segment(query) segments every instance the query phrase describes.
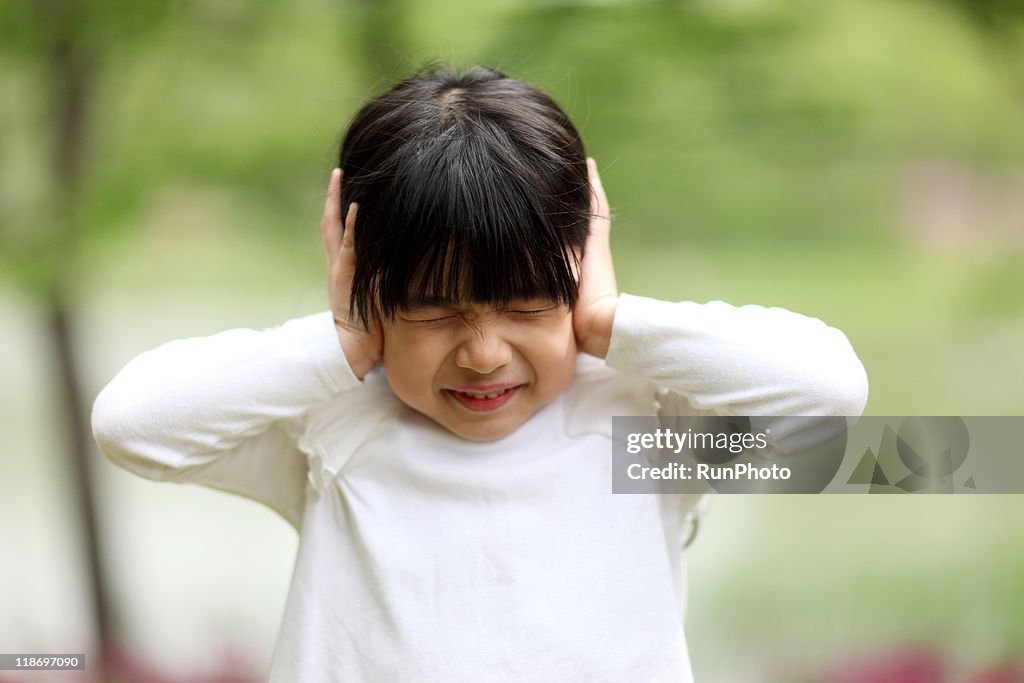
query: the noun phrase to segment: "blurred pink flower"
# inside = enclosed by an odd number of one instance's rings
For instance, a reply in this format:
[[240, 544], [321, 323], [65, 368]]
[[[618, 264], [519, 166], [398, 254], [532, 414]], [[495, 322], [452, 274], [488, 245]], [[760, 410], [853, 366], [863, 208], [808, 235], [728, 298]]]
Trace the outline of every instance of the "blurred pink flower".
[[978, 672], [968, 679], [968, 683], [1024, 683], [1024, 664], [1008, 662]]
[[915, 649], [894, 650], [866, 655], [856, 659], [843, 662], [820, 679], [820, 683], [945, 683], [950, 680], [945, 662], [937, 653], [930, 649]]

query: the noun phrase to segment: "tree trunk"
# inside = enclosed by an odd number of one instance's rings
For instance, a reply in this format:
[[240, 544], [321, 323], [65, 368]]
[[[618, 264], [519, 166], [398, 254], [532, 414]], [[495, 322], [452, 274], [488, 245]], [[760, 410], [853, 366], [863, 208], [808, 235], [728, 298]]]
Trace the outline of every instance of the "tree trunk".
[[72, 319], [69, 303], [61, 291], [55, 290], [49, 298], [47, 321], [59, 391], [63, 420], [65, 426], [67, 467], [73, 483], [78, 523], [84, 545], [86, 580], [93, 616], [93, 626], [101, 655], [89, 662], [89, 667], [97, 676], [97, 680], [103, 680], [103, 653], [112, 642], [110, 605], [103, 567], [102, 546], [96, 520], [93, 490], [94, 475], [91, 430], [88, 425], [82, 399]]
[[44, 264], [47, 283], [43, 298], [47, 331], [50, 338], [65, 430], [67, 469], [72, 475], [80, 536], [84, 544], [86, 582], [98, 654], [89, 664], [98, 682], [106, 680], [105, 652], [112, 644], [111, 611], [103, 564], [103, 552], [96, 518], [93, 494], [92, 439], [84, 404], [76, 355], [69, 281], [76, 269], [76, 248], [79, 225], [76, 210], [81, 182], [88, 100], [91, 84], [90, 56], [81, 31], [84, 9], [79, 0], [53, 0], [40, 6], [41, 20], [50, 27], [48, 50], [51, 90], [53, 200], [50, 205], [54, 222], [49, 254]]

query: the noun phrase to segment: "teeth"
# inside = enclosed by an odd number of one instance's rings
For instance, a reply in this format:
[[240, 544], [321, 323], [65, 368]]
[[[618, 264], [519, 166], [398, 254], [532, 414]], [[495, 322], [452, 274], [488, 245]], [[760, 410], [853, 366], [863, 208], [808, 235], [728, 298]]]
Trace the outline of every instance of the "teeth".
[[491, 399], [495, 398], [505, 393], [508, 390], [501, 390], [499, 391], [491, 392], [482, 394], [478, 393], [466, 392], [458, 392], [466, 397], [478, 400]]

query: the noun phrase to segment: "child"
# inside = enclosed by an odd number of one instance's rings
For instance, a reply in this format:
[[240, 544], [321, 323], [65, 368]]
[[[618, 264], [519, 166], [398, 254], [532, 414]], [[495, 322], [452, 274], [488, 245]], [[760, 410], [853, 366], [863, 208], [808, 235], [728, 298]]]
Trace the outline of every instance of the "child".
[[594, 161], [587, 158], [576, 128], [550, 98], [527, 84], [480, 67], [461, 75], [436, 67], [411, 77], [363, 107], [349, 127], [328, 191], [321, 228], [331, 309], [264, 331], [241, 329], [168, 343], [131, 361], [97, 397], [92, 424], [100, 448], [110, 460], [149, 479], [207, 484], [254, 498], [280, 512], [302, 536], [270, 677], [271, 681], [692, 681], [683, 626], [686, 595], [681, 544], [695, 496], [611, 494], [612, 415], [860, 415], [866, 399], [866, 372], [841, 331], [780, 308], [665, 302], [617, 293], [609, 244], [609, 210]]

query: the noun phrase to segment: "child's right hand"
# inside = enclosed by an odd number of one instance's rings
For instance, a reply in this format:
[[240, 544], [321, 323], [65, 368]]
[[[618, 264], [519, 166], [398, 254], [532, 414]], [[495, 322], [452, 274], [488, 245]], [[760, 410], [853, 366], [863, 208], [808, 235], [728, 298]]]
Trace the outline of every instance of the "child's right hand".
[[327, 288], [331, 308], [340, 343], [353, 373], [360, 379], [381, 362], [383, 339], [379, 318], [371, 318], [369, 329], [363, 327], [357, 319], [350, 317], [349, 303], [356, 261], [354, 245], [354, 229], [358, 207], [355, 202], [350, 205], [346, 219], [346, 225], [342, 227], [340, 206], [342, 174], [340, 169], [335, 168], [331, 176], [321, 226], [322, 244], [327, 264]]

